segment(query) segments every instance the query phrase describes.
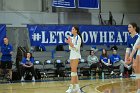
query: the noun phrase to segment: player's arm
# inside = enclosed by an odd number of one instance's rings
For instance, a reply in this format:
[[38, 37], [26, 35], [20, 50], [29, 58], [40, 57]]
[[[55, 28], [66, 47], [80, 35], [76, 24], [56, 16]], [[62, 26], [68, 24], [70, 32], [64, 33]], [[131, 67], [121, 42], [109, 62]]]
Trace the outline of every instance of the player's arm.
[[21, 62], [21, 65], [24, 67], [30, 67], [24, 63], [26, 63], [26, 58], [23, 58]]
[[13, 48], [11, 44], [10, 49], [10, 53], [12, 56], [13, 52]]
[[73, 49], [77, 51], [78, 50], [80, 49], [81, 43], [81, 39], [82, 38], [78, 37], [77, 43], [73, 44], [71, 38], [68, 38], [69, 49]]
[[133, 49], [130, 55], [130, 59], [131, 61], [134, 55], [138, 49], [140, 44], [140, 36], [136, 41], [133, 47]]
[[80, 50], [81, 43], [81, 39], [78, 35], [78, 38], [77, 43], [73, 44], [74, 46], [73, 45], [74, 50], [77, 50], [75, 51]]
[[71, 37], [68, 37], [66, 41], [67, 44], [68, 42], [69, 46], [69, 50], [71, 50], [74, 46], [72, 42], [72, 41]]
[[125, 62], [128, 62], [129, 61], [129, 57], [131, 52], [131, 48], [129, 47], [126, 48], [125, 57]]

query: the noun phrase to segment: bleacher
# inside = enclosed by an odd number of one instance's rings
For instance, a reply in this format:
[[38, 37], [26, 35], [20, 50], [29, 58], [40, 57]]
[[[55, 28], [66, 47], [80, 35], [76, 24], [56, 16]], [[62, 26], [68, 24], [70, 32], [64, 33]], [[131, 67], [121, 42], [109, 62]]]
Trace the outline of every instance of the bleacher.
[[[55, 61], [58, 60], [62, 60], [60, 61], [64, 64], [65, 70], [64, 69], [65, 74], [64, 77], [69, 77], [70, 75], [70, 68], [67, 66], [70, 65], [66, 63], [66, 59], [67, 61], [69, 57], [69, 52], [65, 51], [56, 51], [52, 53], [52, 51], [35, 51], [37, 52], [33, 52], [33, 57], [34, 55], [35, 60], [39, 60], [44, 66], [44, 62], [47, 60], [51, 60], [53, 63], [54, 67], [53, 71], [55, 69], [57, 70], [55, 66]], [[89, 50], [81, 50], [82, 59], [86, 60], [85, 61], [85, 63], [80, 62], [79, 64], [78, 71], [78, 75], [81, 76], [86, 76], [86, 75], [83, 75], [83, 72], [86, 72], [87, 69], [87, 73], [88, 73], [89, 68], [86, 61], [87, 57], [89, 54]], [[118, 50], [118, 52], [121, 56], [123, 60], [124, 59], [125, 51], [125, 46], [120, 47], [119, 45], [119, 49], [121, 50]], [[110, 77], [108, 71], [105, 69], [104, 71], [105, 77], [109, 78]], [[101, 51], [97, 51], [96, 54], [97, 57], [99, 58], [101, 54]], [[108, 48], [108, 54], [112, 54], [112, 50], [111, 52], [110, 48]], [[99, 49], [104, 48], [103, 46], [97, 46]], [[116, 69], [115, 68], [115, 72], [117, 72], [120, 70]], [[87, 76], [87, 77], [91, 77], [91, 75], [87, 74]], [[59, 76], [55, 75], [53, 76], [57, 77]], [[46, 75], [46, 77], [48, 77], [50, 76], [47, 76], [47, 74]], [[85, 69], [84, 67], [85, 64]], [[44, 69], [43, 67], [43, 69], [42, 72]], [[46, 73], [48, 73], [46, 72], [44, 72]]]
[[[67, 51], [52, 51], [54, 52], [50, 51], [35, 51], [33, 52], [33, 56], [35, 60], [35, 61], [39, 61], [42, 64], [36, 65], [35, 64], [36, 77], [38, 79], [44, 79], [63, 77], [63, 79], [66, 78], [64, 79], [70, 78], [70, 67], [69, 63], [67, 63], [68, 58], [69, 60], [69, 52]], [[82, 59], [86, 60], [83, 62], [79, 62], [78, 73], [80, 79], [85, 78], [83, 77], [91, 78], [91, 79], [95, 77], [96, 79], [96, 75], [94, 74], [95, 73], [89, 74], [89, 68], [87, 64], [87, 56], [89, 55], [89, 51], [91, 47], [92, 46], [84, 46], [81, 51], [81, 53]], [[61, 62], [62, 62], [64, 66], [63, 71], [64, 75], [56, 75], [57, 68], [56, 67], [56, 63], [55, 61], [57, 60], [61, 60]], [[13, 73], [17, 74], [17, 70], [18, 70], [16, 62], [17, 62], [17, 53], [14, 52], [12, 57], [13, 61]], [[109, 47], [103, 46], [98, 46], [96, 47], [100, 50], [98, 51], [97, 51], [95, 55], [98, 57], [99, 60], [101, 53], [100, 49], [105, 48], [107, 49], [108, 54], [112, 54], [112, 52]], [[123, 60], [124, 59], [125, 51], [125, 46], [120, 46], [117, 48], [119, 48], [118, 52], [121, 56]], [[52, 61], [52, 65], [53, 65], [52, 69], [48, 70], [47, 69], [46, 71], [47, 67], [45, 67], [45, 62], [46, 60], [50, 60]], [[105, 69], [104, 72], [105, 78], [111, 78], [110, 74], [109, 74], [107, 69]], [[52, 75], [48, 75], [51, 73], [47, 71], [51, 71], [49, 70], [53, 70], [54, 72], [50, 74], [54, 74], [51, 76]], [[16, 79], [20, 79], [20, 76], [19, 76], [17, 77], [16, 78]], [[119, 69], [115, 69], [116, 73], [118, 70]], [[69, 47], [65, 46], [66, 50], [67, 50], [67, 48]], [[36, 75], [40, 75], [41, 76], [38, 76]], [[19, 73], [18, 73], [19, 75], [21, 74]], [[22, 56], [23, 58], [23, 55]], [[15, 76], [14, 77], [15, 79]]]

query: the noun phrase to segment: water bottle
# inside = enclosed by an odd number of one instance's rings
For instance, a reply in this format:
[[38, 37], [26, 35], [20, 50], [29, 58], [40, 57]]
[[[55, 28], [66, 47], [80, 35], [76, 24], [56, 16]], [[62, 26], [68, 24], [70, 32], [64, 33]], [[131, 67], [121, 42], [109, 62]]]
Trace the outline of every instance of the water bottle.
[[104, 72], [102, 72], [102, 79], [104, 79]]

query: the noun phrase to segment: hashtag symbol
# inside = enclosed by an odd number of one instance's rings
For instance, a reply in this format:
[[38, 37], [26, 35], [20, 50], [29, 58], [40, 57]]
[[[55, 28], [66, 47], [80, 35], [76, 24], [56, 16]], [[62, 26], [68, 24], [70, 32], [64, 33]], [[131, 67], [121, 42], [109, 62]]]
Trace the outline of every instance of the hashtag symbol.
[[33, 41], [39, 41], [41, 39], [41, 35], [38, 33], [34, 33], [32, 36]]

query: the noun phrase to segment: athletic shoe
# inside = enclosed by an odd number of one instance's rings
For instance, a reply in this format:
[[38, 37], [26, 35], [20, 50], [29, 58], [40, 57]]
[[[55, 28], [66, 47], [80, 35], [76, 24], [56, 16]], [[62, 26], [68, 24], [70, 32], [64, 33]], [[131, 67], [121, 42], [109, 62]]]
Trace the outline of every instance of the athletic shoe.
[[135, 74], [131, 74], [130, 77], [136, 77], [136, 75]]
[[75, 89], [73, 89], [74, 93], [81, 93], [81, 88], [80, 90], [79, 84], [75, 84]]
[[77, 93], [82, 93], [81, 90], [82, 89], [78, 89]]
[[136, 93], [140, 93], [140, 89], [138, 89]]
[[111, 75], [114, 74], [114, 71], [111, 71], [110, 75], [111, 73]]
[[77, 88], [73, 89], [73, 92], [76, 93], [82, 93], [80, 88]]
[[124, 76], [123, 75], [123, 73], [120, 73], [120, 77]]
[[73, 85], [71, 83], [67, 91], [65, 92], [69, 93], [72, 93], [73, 91]]
[[21, 82], [25, 81], [23, 77], [21, 78]]
[[33, 75], [32, 80], [34, 83], [35, 81], [35, 77]]
[[131, 69], [132, 65], [131, 65], [127, 67], [129, 71]]
[[69, 93], [72, 93], [73, 91], [73, 89], [69, 87], [67, 91], [65, 92]]

